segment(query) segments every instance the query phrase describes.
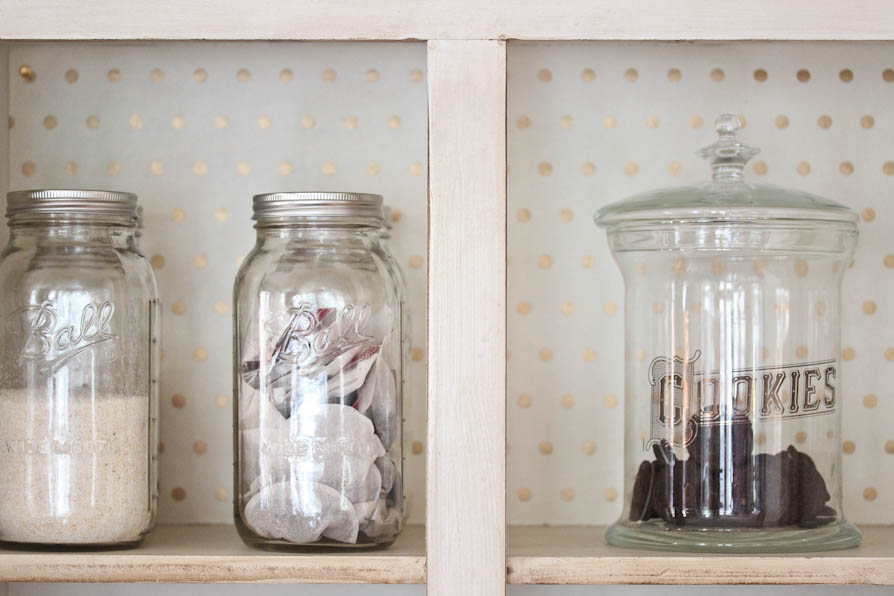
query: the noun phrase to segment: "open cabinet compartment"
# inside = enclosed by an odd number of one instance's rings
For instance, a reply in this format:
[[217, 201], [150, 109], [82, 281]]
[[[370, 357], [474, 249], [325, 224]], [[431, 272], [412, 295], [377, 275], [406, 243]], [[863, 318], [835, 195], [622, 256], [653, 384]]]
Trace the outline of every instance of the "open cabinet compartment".
[[[128, 554], [138, 578], [163, 577], [137, 571], [151, 556], [183, 554], [187, 563], [179, 577], [175, 570], [167, 579], [193, 580], [216, 577], [201, 555], [249, 557], [241, 569], [247, 580], [264, 576], [262, 560], [278, 557], [244, 547], [231, 526], [233, 517], [232, 290], [237, 268], [254, 244], [250, 197], [263, 191], [332, 190], [380, 193], [392, 210], [391, 249], [407, 277], [413, 330], [404, 395], [405, 532], [391, 550], [368, 553], [331, 554], [329, 577], [310, 556], [304, 572], [286, 568], [285, 560], [271, 563], [285, 568], [280, 578], [309, 581], [424, 581], [424, 524], [426, 417], [427, 105], [425, 45], [421, 43], [107, 42], [28, 43], [0, 44], [0, 111], [10, 115], [0, 137], [2, 204], [7, 189], [54, 188], [98, 188], [136, 192], [144, 209], [143, 250], [155, 270], [162, 302], [161, 429], [159, 528], [148, 536], [143, 547]], [[24, 559], [17, 558], [4, 576], [15, 579], [50, 577], [50, 570], [24, 572]], [[107, 573], [73, 571], [67, 579], [114, 579], [114, 560], [107, 560]], [[227, 524], [227, 528], [201, 528], [193, 524]], [[55, 579], [67, 578], [57, 565]]]
[[[715, 141], [714, 119], [723, 112], [740, 115], [742, 141], [762, 150], [747, 166], [745, 179], [805, 190], [843, 202], [861, 215], [861, 234], [852, 268], [846, 273], [843, 307], [843, 481], [846, 516], [859, 524], [894, 524], [894, 435], [886, 423], [894, 409], [885, 389], [894, 372], [894, 313], [884, 306], [894, 287], [894, 247], [889, 239], [894, 213], [889, 197], [894, 187], [894, 153], [888, 139], [894, 130], [894, 74], [890, 43], [784, 42], [711, 42], [683, 44], [637, 42], [547, 43], [516, 42], [509, 45], [507, 128], [508, 165], [507, 368], [507, 513], [510, 524], [556, 528], [512, 527], [509, 533], [510, 581], [623, 583], [624, 575], [598, 563], [604, 557], [630, 558], [627, 581], [676, 581], [651, 576], [647, 564], [631, 562], [634, 555], [656, 563], [671, 556], [604, 547], [604, 527], [618, 519], [623, 502], [624, 402], [649, 397], [624, 395], [624, 351], [637, 349], [624, 343], [624, 283], [609, 251], [604, 232], [592, 220], [596, 209], [642, 191], [698, 183], [709, 180], [710, 168], [695, 152]], [[851, 557], [867, 552], [894, 554], [891, 530], [868, 530], [865, 548], [822, 556]], [[786, 581], [778, 575], [729, 574], [718, 564], [715, 575], [704, 568], [709, 582]], [[540, 576], [533, 558], [515, 558], [543, 556]]]

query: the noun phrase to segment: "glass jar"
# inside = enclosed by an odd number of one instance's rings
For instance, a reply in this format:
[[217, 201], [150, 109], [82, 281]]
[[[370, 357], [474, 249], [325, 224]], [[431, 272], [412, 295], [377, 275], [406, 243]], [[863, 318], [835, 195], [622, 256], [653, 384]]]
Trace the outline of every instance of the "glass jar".
[[264, 547], [315, 546], [366, 546], [393, 542], [402, 526], [401, 394], [402, 390], [401, 300], [397, 282], [390, 272], [387, 253], [379, 241], [382, 222], [382, 197], [368, 194], [307, 192], [264, 194], [253, 198], [257, 243], [240, 268], [234, 287], [234, 370], [235, 522], [245, 543]]
[[0, 342], [0, 541], [57, 545], [110, 545], [136, 543], [154, 524], [157, 503], [158, 335], [157, 289], [150, 265], [133, 248], [136, 197], [130, 193], [78, 190], [15, 191], [8, 194], [9, 243], [0, 255], [0, 314], [4, 330]]
[[820, 197], [770, 186], [748, 184], [743, 178], [744, 165], [757, 151], [737, 141], [738, 117], [723, 114], [715, 123], [720, 140], [700, 151], [713, 167], [713, 180], [702, 185], [647, 193], [606, 207], [596, 214], [596, 223], [607, 228], [609, 245], [625, 279], [626, 371], [625, 505], [621, 518], [606, 532], [609, 544], [654, 549], [762, 552], [830, 550], [858, 545], [861, 536], [842, 511], [840, 427], [844, 388], [840, 363], [840, 321], [841, 283], [857, 242], [857, 216], [847, 207]]

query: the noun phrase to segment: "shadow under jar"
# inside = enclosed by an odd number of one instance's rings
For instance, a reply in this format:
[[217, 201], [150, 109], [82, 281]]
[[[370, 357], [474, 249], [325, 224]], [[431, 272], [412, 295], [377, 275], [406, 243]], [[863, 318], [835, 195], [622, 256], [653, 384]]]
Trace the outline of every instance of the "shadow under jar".
[[738, 118], [726, 114], [717, 119], [718, 141], [700, 152], [713, 165], [713, 180], [700, 186], [650, 192], [609, 206], [597, 212], [596, 223], [607, 228], [609, 245], [625, 279], [626, 371], [625, 507], [621, 519], [606, 532], [609, 544], [638, 548], [748, 552], [791, 552], [845, 548], [859, 544], [860, 533], [845, 520], [842, 508], [840, 429], [843, 386], [840, 362], [840, 309], [842, 280], [854, 250], [857, 237], [856, 215], [845, 206], [813, 195], [743, 181], [743, 166], [758, 151], [737, 142]]
[[134, 249], [135, 195], [119, 192], [75, 190], [16, 191], [8, 194], [9, 242], [0, 256], [0, 319], [4, 328], [0, 340], [0, 541], [71, 546], [135, 544], [153, 526], [157, 507], [158, 331], [157, 291], [153, 272], [145, 258]]
[[240, 268], [234, 287], [234, 339], [235, 521], [240, 534], [247, 544], [273, 548], [308, 546], [360, 547], [391, 544], [401, 530], [403, 506], [401, 439], [401, 400], [403, 365], [401, 290], [379, 236], [383, 222], [382, 199], [379, 195], [307, 192], [266, 194], [254, 197], [257, 243]]

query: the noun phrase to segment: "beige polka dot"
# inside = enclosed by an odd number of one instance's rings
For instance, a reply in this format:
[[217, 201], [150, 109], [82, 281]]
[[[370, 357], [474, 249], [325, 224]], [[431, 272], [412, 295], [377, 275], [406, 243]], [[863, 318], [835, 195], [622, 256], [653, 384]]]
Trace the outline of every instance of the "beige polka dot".
[[894, 254], [886, 254], [883, 259], [883, 263], [886, 268], [894, 268]]
[[826, 437], [830, 439], [834, 438], [835, 434], [834, 430], [830, 428], [826, 432]]
[[56, 128], [58, 123], [57, 118], [52, 115], [47, 115], [43, 120], [43, 124], [44, 128], [48, 130], [52, 130]]
[[222, 223], [226, 222], [229, 218], [229, 211], [225, 208], [216, 208], [215, 211], [215, 219]]
[[420, 255], [412, 255], [409, 260], [409, 264], [411, 268], [418, 269], [423, 265], [423, 257]]
[[673, 161], [667, 166], [668, 171], [672, 176], [676, 176], [680, 174], [682, 168], [682, 164], [678, 161]]
[[424, 167], [422, 163], [417, 161], [412, 161], [409, 166], [409, 171], [411, 175], [418, 176], [422, 174]]
[[251, 74], [249, 70], [245, 68], [240, 68], [236, 73], [236, 79], [240, 82], [247, 82], [251, 79]]
[[849, 83], [853, 81], [854, 76], [853, 72], [849, 69], [845, 68], [839, 72], [839, 77], [842, 82]]
[[560, 308], [561, 311], [564, 315], [569, 316], [574, 313], [574, 306], [572, 302], [568, 301], [563, 302]]
[[883, 164], [883, 171], [885, 175], [894, 175], [894, 162], [890, 161], [888, 161]]
[[411, 453], [414, 455], [419, 455], [423, 453], [424, 449], [423, 443], [417, 440], [411, 443]]
[[569, 115], [565, 115], [560, 118], [559, 122], [561, 129], [572, 129], [574, 121], [572, 116]]
[[690, 117], [689, 122], [690, 127], [694, 129], [700, 129], [703, 125], [703, 118], [699, 115], [694, 115]]
[[636, 359], [640, 362], [644, 362], [646, 358], [647, 354], [645, 349], [643, 348], [637, 348], [635, 352]]
[[392, 222], [396, 223], [400, 221], [402, 217], [402, 211], [398, 208], [394, 207], [396, 208], [392, 208], [391, 214], [391, 218]]
[[235, 169], [236, 173], [241, 176], [246, 176], [250, 174], [252, 170], [252, 166], [247, 162], [242, 161], [237, 163]]
[[522, 115], [517, 118], [516, 124], [517, 128], [524, 130], [530, 128], [532, 122], [530, 117], [526, 115]]
[[21, 170], [24, 176], [29, 177], [33, 175], [36, 171], [36, 166], [32, 161], [27, 161], [22, 164]]
[[548, 176], [552, 174], [553, 168], [552, 164], [548, 162], [541, 162], [538, 166], [538, 171], [539, 175], [544, 176]]
[[[79, 72], [75, 69], [68, 69], [64, 74], [64, 78], [68, 83], [72, 84], [77, 82], [79, 78]], [[20, 72], [21, 74], [21, 69]]]
[[225, 394], [220, 394], [215, 397], [215, 406], [222, 408], [227, 407], [229, 400], [229, 396]]
[[294, 77], [294, 74], [292, 70], [287, 68], [285, 68], [280, 71], [279, 76], [279, 80], [284, 83], [287, 83], [292, 81]]
[[856, 446], [854, 442], [849, 440], [847, 440], [842, 443], [842, 449], [843, 453], [848, 454], [852, 454], [855, 452]]
[[894, 362], [894, 347], [889, 347], [884, 351], [884, 356], [887, 361]]
[[563, 488], [560, 492], [560, 499], [565, 502], [571, 502], [575, 497], [575, 493], [574, 489], [570, 488]]
[[181, 487], [175, 487], [171, 493], [173, 500], [177, 501], [181, 501], [185, 500], [186, 496], [186, 490]]
[[550, 70], [546, 68], [543, 68], [538, 71], [537, 75], [537, 79], [541, 82], [546, 83], [550, 82], [552, 79], [552, 74]]
[[611, 316], [617, 313], [618, 309], [617, 303], [613, 301], [608, 301], [603, 304], [603, 310], [604, 314]]
[[565, 409], [569, 409], [573, 408], [575, 404], [575, 400], [572, 394], [566, 394], [561, 396], [560, 400], [561, 406]]
[[802, 278], [806, 276], [809, 270], [809, 266], [806, 260], [798, 259], [794, 265], [794, 269], [797, 276]]
[[335, 70], [331, 68], [326, 68], [322, 74], [323, 81], [329, 83], [335, 82], [337, 78], [337, 74]]
[[863, 314], [871, 315], [876, 313], [877, 309], [877, 305], [873, 300], [863, 301], [862, 308]]
[[150, 78], [153, 83], [159, 83], [165, 80], [165, 75], [164, 71], [160, 68], [155, 68], [150, 71]]
[[159, 254], [154, 254], [150, 259], [150, 263], [153, 269], [158, 270], [163, 268], [165, 264], [165, 258]]
[[873, 394], [868, 394], [863, 397], [863, 405], [867, 408], [875, 408], [878, 402], [877, 396]]
[[665, 309], [665, 306], [663, 302], [655, 302], [651, 305], [651, 309], [654, 314], [660, 314], [664, 313]]
[[183, 222], [186, 218], [186, 213], [184, 209], [180, 208], [175, 208], [172, 212], [171, 217], [172, 221], [177, 222]]
[[798, 164], [796, 169], [798, 173], [803, 176], [809, 174], [811, 170], [811, 167], [809, 163], [805, 161], [803, 161]]
[[225, 301], [219, 301], [214, 304], [214, 309], [216, 313], [222, 315], [226, 315], [229, 311], [229, 303]]
[[118, 162], [114, 161], [109, 161], [106, 167], [107, 173], [111, 176], [118, 176], [121, 172], [121, 166]]
[[219, 501], [224, 502], [228, 500], [229, 496], [229, 492], [226, 488], [222, 487], [218, 487], [215, 491], [215, 498]]
[[159, 441], [158, 446], [158, 450], [160, 454], [163, 454], [165, 451], [165, 445], [164, 441]]
[[15, 123], [15, 119], [12, 115], [8, 115], [8, 129], [12, 129], [14, 127]]
[[202, 161], [196, 161], [192, 167], [192, 171], [195, 175], [200, 176], [205, 176], [208, 172], [208, 166], [206, 162]]
[[884, 448], [886, 453], [889, 454], [894, 454], [894, 440], [888, 440], [885, 444]]
[[795, 435], [795, 441], [800, 444], [803, 444], [807, 439], [807, 433], [803, 431], [798, 431]]
[[612, 115], [608, 115], [603, 118], [603, 126], [608, 129], [614, 129], [617, 125], [617, 121], [616, 117]]
[[518, 221], [522, 222], [526, 222], [530, 221], [531, 217], [531, 211], [525, 208], [522, 208], [517, 212], [516, 217]]
[[552, 442], [548, 441], [541, 441], [538, 445], [538, 449], [541, 454], [548, 455], [552, 454], [554, 448]]
[[223, 115], [219, 115], [215, 117], [215, 127], [218, 129], [222, 129], [227, 128], [229, 124], [229, 120], [227, 116]]
[[763, 432], [759, 432], [755, 438], [755, 443], [758, 445], [763, 445], [766, 443], [767, 439], [766, 434]]
[[801, 345], [796, 348], [795, 354], [797, 358], [802, 359], [806, 358], [808, 354], [808, 349], [805, 345]]
[[823, 115], [818, 118], [817, 125], [822, 129], [829, 129], [832, 124], [832, 120], [830, 116], [827, 115]]
[[79, 167], [77, 163], [72, 161], [65, 164], [64, 169], [65, 173], [72, 176], [78, 174]]
[[726, 265], [724, 261], [715, 258], [712, 262], [711, 267], [713, 275], [718, 277], [723, 276], [726, 272]]
[[346, 130], [354, 130], [359, 126], [359, 121], [357, 117], [352, 115], [349, 115], [343, 119], [343, 123]]
[[186, 123], [185, 117], [181, 115], [176, 115], [172, 117], [171, 126], [175, 129], [182, 129], [185, 127]]
[[584, 454], [590, 456], [596, 453], [597, 448], [595, 442], [591, 441], [587, 441], [582, 444], [581, 449]]
[[618, 491], [615, 487], [610, 487], [605, 489], [604, 493], [604, 497], [606, 501], [610, 502], [614, 502], [618, 497]]
[[560, 217], [561, 221], [566, 222], [570, 222], [574, 219], [574, 214], [573, 210], [569, 209], [562, 209], [560, 212]]
[[860, 121], [862, 128], [867, 129], [873, 129], [875, 122], [874, 118], [871, 114], [862, 116]]
[[378, 70], [374, 69], [369, 69], [366, 73], [366, 80], [371, 83], [378, 82], [380, 79], [380, 74]]
[[627, 162], [624, 166], [624, 172], [629, 176], [635, 176], [638, 172], [638, 164], [632, 162]]
[[337, 172], [337, 165], [333, 162], [325, 162], [322, 167], [322, 173], [325, 175], [335, 175]]
[[548, 348], [541, 348], [538, 353], [539, 359], [544, 362], [549, 362], [553, 360], [554, 355], [552, 350]]
[[519, 395], [517, 399], [518, 407], [522, 409], [529, 409], [532, 403], [532, 399], [531, 396], [526, 394], [521, 394], [523, 395]]
[[582, 81], [587, 82], [592, 82], [596, 79], [596, 75], [594, 70], [590, 68], [586, 68], [581, 71], [580, 77]]
[[585, 162], [580, 166], [581, 173], [585, 176], [589, 176], [595, 173], [597, 167], [591, 162]]
[[150, 171], [153, 175], [158, 176], [163, 175], [165, 171], [165, 167], [162, 162], [157, 160], [153, 160], [150, 164]]
[[186, 313], [187, 308], [185, 303], [181, 300], [176, 300], [172, 305], [172, 312], [176, 315], [182, 315]]
[[628, 68], [625, 72], [624, 78], [629, 82], [636, 82], [638, 79], [638, 73], [636, 69], [632, 68]]
[[861, 212], [861, 217], [864, 222], [871, 222], [875, 220], [876, 216], [875, 210], [870, 207], [866, 207]]
[[826, 303], [821, 300], [816, 302], [814, 307], [816, 315], [821, 316], [825, 315], [826, 309]]
[[768, 169], [766, 162], [760, 160], [753, 163], [752, 168], [753, 172], [758, 175], [764, 175], [767, 173]]
[[672, 262], [671, 266], [671, 270], [673, 274], [678, 276], [683, 274], [686, 270], [687, 265], [685, 259], [681, 257], [675, 257]]
[[198, 269], [202, 269], [206, 268], [208, 264], [208, 260], [207, 256], [203, 254], [199, 254], [194, 257], [193, 262], [194, 266]]
[[204, 455], [207, 451], [208, 447], [206, 442], [203, 440], [198, 440], [193, 443], [193, 451], [198, 455]]
[[863, 498], [867, 501], [872, 502], [877, 498], [878, 494], [877, 490], [873, 487], [866, 487], [863, 492]]
[[517, 494], [519, 501], [523, 502], [527, 502], [532, 498], [532, 494], [530, 489], [526, 487], [521, 487], [523, 488], [518, 489]]
[[293, 164], [288, 161], [283, 161], [279, 166], [279, 171], [280, 175], [287, 176], [292, 175], [295, 169]]
[[208, 79], [208, 75], [207, 71], [203, 68], [197, 68], [193, 73], [193, 77], [196, 82], [200, 83], [204, 83]]
[[417, 347], [413, 347], [411, 351], [411, 359], [416, 362], [422, 361], [424, 357], [424, 353], [422, 349]]
[[582, 267], [587, 269], [591, 269], [595, 266], [596, 260], [593, 255], [583, 255], [581, 261]]
[[715, 68], [711, 70], [710, 77], [712, 81], [717, 82], [722, 82], [725, 78], [725, 74], [723, 70], [719, 68]]
[[388, 127], [392, 129], [397, 129], [401, 128], [402, 124], [400, 116], [393, 115], [388, 118], [387, 123]]
[[854, 170], [854, 166], [850, 161], [845, 161], [840, 164], [839, 168], [840, 172], [844, 175], [849, 175], [853, 174]]
[[184, 395], [177, 393], [179, 394], [173, 394], [171, 398], [171, 402], [174, 407], [179, 409], [183, 408], [186, 404], [186, 398]]
[[412, 69], [409, 76], [412, 83], [420, 83], [423, 79], [423, 72], [419, 69]]
[[759, 68], [754, 71], [753, 76], [754, 80], [758, 82], [765, 82], [768, 77], [767, 72], [764, 68]]
[[129, 125], [131, 129], [137, 130], [142, 129], [144, 122], [142, 117], [137, 114], [133, 114], [129, 119]]
[[520, 302], [517, 306], [517, 312], [522, 315], [528, 315], [531, 311], [531, 304], [527, 302]]
[[672, 68], [668, 70], [667, 77], [670, 82], [675, 83], [679, 82], [682, 78], [682, 72], [677, 68]]
[[27, 83], [33, 82], [36, 78], [36, 74], [34, 70], [30, 66], [26, 65], [19, 66], [18, 72], [22, 79]]
[[542, 255], [537, 259], [538, 266], [542, 269], [549, 269], [552, 267], [553, 261], [552, 257], [548, 255]]
[[799, 69], [796, 74], [796, 77], [799, 82], [805, 83], [810, 80], [810, 74], [809, 70], [805, 69]]
[[612, 409], [618, 406], [618, 400], [617, 396], [613, 394], [609, 394], [604, 397], [603, 401], [603, 405], [607, 408]]
[[648, 129], [657, 129], [660, 125], [660, 118], [655, 115], [651, 115], [646, 118], [645, 123]]
[[366, 167], [366, 173], [370, 176], [374, 176], [378, 175], [381, 171], [381, 167], [378, 163], [374, 162], [369, 162]]
[[789, 126], [790, 122], [789, 118], [785, 115], [778, 115], [775, 120], [775, 124], [778, 129], [785, 129]]
[[267, 115], [263, 115], [257, 118], [257, 122], [258, 126], [263, 129], [268, 129], [272, 127], [272, 118]]

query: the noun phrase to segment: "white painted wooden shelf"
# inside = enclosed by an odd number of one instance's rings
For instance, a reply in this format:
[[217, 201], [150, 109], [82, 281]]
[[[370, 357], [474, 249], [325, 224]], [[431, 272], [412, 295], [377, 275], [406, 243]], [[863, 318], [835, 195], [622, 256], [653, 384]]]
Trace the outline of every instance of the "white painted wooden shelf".
[[260, 582], [283, 583], [395, 583], [412, 584], [425, 582], [425, 554], [423, 526], [408, 526], [390, 548], [371, 550], [335, 550], [328, 552], [302, 553], [276, 552], [254, 549], [244, 545], [232, 525], [161, 525], [149, 534], [139, 548], [120, 550], [78, 551], [33, 551], [0, 549], [0, 582], [52, 581], [61, 582]]
[[623, 549], [607, 545], [604, 540], [605, 527], [563, 527], [515, 526], [508, 529], [507, 582], [513, 584], [571, 584], [575, 585], [618, 584], [711, 585], [738, 584], [822, 584], [845, 585], [894, 585], [894, 526], [864, 526], [860, 528], [864, 538], [861, 546], [854, 549], [821, 553], [769, 555], [739, 555], [675, 553]]

